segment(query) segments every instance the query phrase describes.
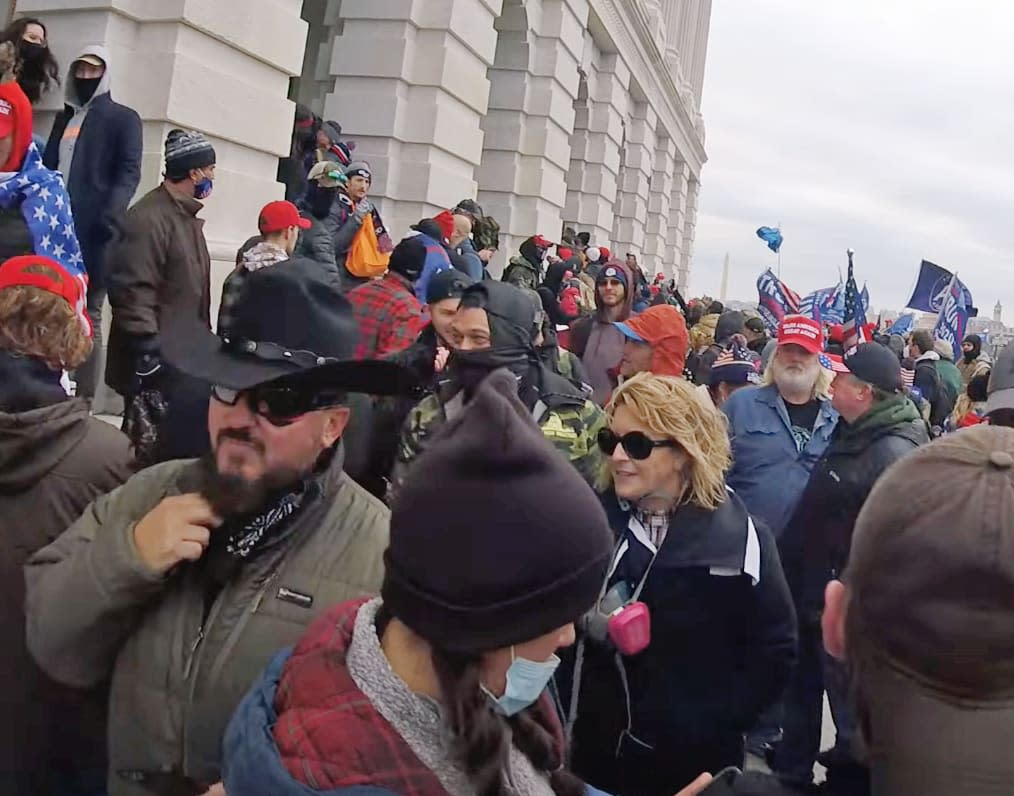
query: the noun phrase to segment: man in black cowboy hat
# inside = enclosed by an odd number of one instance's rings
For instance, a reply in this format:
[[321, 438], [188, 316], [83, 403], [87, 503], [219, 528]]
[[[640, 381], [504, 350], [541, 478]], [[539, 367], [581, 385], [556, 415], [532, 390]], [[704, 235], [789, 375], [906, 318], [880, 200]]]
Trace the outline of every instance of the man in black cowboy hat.
[[204, 459], [167, 463], [142, 471], [117, 490], [96, 500], [70, 529], [31, 559], [27, 568], [29, 648], [48, 675], [70, 686], [85, 687], [112, 679], [109, 704], [109, 793], [113, 796], [201, 793], [219, 780], [221, 739], [225, 726], [244, 693], [277, 650], [293, 643], [317, 614], [337, 602], [380, 589], [388, 530], [388, 510], [344, 474], [341, 439], [350, 415], [346, 392], [391, 393], [403, 388], [403, 371], [392, 363], [351, 361], [357, 333], [349, 303], [324, 279], [280, 267], [257, 270], [245, 279], [228, 330], [220, 338], [204, 330], [165, 351], [176, 367], [213, 385], [207, 419], [213, 451]]

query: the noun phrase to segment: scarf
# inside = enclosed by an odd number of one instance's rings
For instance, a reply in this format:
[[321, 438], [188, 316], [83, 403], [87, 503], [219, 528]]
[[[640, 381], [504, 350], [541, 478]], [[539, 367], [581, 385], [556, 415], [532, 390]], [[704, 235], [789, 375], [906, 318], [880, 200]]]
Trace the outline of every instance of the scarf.
[[270, 266], [289, 259], [289, 255], [281, 247], [266, 241], [262, 241], [243, 253], [242, 266], [248, 272], [257, 271], [264, 267]]
[[74, 226], [69, 198], [60, 173], [47, 169], [35, 144], [30, 143], [22, 166], [19, 172], [0, 173], [0, 205], [3, 209], [20, 208], [31, 234], [35, 253], [47, 256], [57, 261], [71, 273], [85, 278], [84, 263]]
[[378, 209], [374, 206], [371, 212], [374, 230], [376, 237], [378, 250], [383, 254], [390, 254], [394, 250], [394, 245], [390, 236], [380, 216]]
[[228, 535], [225, 546], [226, 551], [235, 558], [246, 559], [261, 546], [266, 536], [281, 526], [297, 512], [301, 506], [306, 493], [305, 484], [300, 483], [295, 490], [284, 495], [270, 508], [255, 516], [240, 527], [232, 531]]

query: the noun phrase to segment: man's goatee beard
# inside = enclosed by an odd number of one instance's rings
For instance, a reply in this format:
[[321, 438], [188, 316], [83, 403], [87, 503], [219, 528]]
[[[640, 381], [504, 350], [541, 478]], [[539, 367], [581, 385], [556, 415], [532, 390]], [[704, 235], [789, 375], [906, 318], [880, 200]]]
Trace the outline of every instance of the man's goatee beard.
[[293, 489], [300, 483], [305, 474], [291, 469], [275, 471], [254, 480], [250, 480], [236, 474], [222, 473], [218, 470], [215, 452], [211, 452], [202, 457], [199, 464], [198, 491], [208, 502], [218, 516], [224, 518], [254, 514], [269, 507], [275, 497]]

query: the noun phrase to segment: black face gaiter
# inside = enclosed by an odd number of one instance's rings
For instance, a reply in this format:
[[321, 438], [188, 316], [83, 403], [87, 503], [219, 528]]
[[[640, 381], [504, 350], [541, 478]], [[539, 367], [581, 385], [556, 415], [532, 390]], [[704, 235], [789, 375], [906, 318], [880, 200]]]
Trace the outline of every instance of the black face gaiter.
[[322, 187], [316, 184], [312, 184], [308, 193], [308, 202], [311, 214], [316, 218], [322, 220], [326, 219], [329, 215], [337, 193], [337, 188], [328, 188]]
[[85, 78], [73, 77], [76, 92], [79, 100], [82, 105], [87, 104], [93, 97], [101, 81], [102, 77], [94, 78]]
[[49, 54], [49, 48], [45, 45], [40, 44], [33, 42], [22, 40], [19, 46], [20, 53], [26, 65], [33, 66], [38, 66], [44, 63]]
[[491, 347], [480, 350], [452, 352], [448, 370], [464, 390], [466, 399], [470, 398], [483, 379], [495, 370], [505, 367], [521, 379], [539, 360], [533, 345], [531, 331], [534, 325], [535, 309], [529, 299], [512, 285], [496, 282], [483, 282], [468, 288], [462, 297], [461, 308], [481, 308], [485, 310], [490, 328]]

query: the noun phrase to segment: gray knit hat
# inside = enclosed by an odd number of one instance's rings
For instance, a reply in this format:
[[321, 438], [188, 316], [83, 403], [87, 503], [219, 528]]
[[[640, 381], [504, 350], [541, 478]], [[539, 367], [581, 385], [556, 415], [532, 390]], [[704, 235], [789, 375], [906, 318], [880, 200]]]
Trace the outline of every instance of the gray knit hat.
[[185, 178], [192, 169], [199, 169], [208, 167], [216, 163], [216, 154], [214, 148], [204, 135], [195, 131], [186, 131], [179, 129], [172, 129], [166, 138], [165, 147], [166, 175], [169, 179], [178, 180]]
[[370, 165], [365, 161], [357, 160], [349, 163], [345, 168], [344, 172], [347, 178], [351, 178], [355, 176], [360, 176], [364, 177], [372, 182], [372, 171]]

